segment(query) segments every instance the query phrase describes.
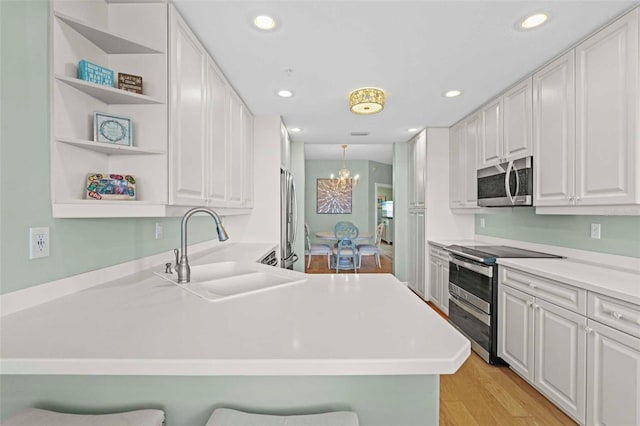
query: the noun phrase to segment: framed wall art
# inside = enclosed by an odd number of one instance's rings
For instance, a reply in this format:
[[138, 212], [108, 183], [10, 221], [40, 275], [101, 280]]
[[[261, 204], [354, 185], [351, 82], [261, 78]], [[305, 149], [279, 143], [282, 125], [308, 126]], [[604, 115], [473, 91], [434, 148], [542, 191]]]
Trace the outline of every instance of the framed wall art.
[[132, 146], [132, 121], [130, 117], [121, 116], [102, 112], [94, 112], [94, 141], [103, 143], [107, 143], [128, 146]]
[[317, 178], [317, 214], [352, 214], [352, 183], [350, 179], [345, 180], [324, 178]]

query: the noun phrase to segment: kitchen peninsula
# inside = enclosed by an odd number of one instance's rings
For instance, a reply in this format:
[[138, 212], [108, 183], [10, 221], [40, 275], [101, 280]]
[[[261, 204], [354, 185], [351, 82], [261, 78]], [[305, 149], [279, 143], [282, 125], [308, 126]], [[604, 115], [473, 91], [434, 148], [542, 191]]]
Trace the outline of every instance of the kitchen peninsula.
[[[391, 275], [305, 275], [290, 271], [306, 281], [218, 302], [208, 302], [155, 275], [155, 268], [2, 317], [0, 369], [6, 392], [1, 406], [4, 417], [27, 405], [69, 411], [103, 412], [140, 407], [164, 408], [168, 425], [204, 424], [213, 409], [222, 406], [269, 413], [306, 413], [345, 409], [357, 411], [362, 425], [437, 425], [438, 415], [439, 374], [453, 374], [470, 354], [469, 342]], [[194, 260], [194, 264], [225, 260], [209, 255]], [[250, 252], [230, 243], [224, 245], [231, 253]]]

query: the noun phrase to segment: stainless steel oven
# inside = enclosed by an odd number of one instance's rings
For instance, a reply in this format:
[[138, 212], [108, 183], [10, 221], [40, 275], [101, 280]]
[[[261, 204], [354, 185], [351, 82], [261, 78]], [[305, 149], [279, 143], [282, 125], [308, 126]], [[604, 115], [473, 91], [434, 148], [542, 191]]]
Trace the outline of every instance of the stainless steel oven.
[[493, 364], [497, 362], [497, 339], [492, 322], [494, 319], [493, 298], [497, 275], [496, 267], [451, 254], [449, 265], [449, 322], [470, 340], [472, 349], [488, 362]]

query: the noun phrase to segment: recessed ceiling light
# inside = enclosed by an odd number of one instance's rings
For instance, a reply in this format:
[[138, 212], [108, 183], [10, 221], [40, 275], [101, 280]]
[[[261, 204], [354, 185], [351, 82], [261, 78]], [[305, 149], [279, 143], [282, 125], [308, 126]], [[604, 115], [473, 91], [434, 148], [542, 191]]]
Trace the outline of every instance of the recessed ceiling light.
[[290, 128], [289, 131], [292, 132], [297, 133], [302, 131], [302, 129], [301, 128], [293, 127], [294, 128]]
[[292, 97], [294, 93], [293, 92], [289, 90], [283, 89], [284, 90], [279, 90], [277, 93], [277, 95], [281, 97], [286, 98]]
[[409, 132], [414, 132], [418, 130], [418, 128], [410, 128], [406, 130]]
[[548, 20], [548, 15], [542, 13], [538, 13], [530, 16], [526, 18], [521, 21], [520, 26], [523, 29], [531, 29], [540, 26]]
[[264, 30], [270, 30], [274, 28], [276, 24], [275, 21], [272, 17], [264, 15], [260, 15], [255, 17], [253, 22], [255, 26], [259, 29]]
[[459, 90], [451, 90], [444, 93], [444, 96], [450, 98], [459, 96], [463, 93]]

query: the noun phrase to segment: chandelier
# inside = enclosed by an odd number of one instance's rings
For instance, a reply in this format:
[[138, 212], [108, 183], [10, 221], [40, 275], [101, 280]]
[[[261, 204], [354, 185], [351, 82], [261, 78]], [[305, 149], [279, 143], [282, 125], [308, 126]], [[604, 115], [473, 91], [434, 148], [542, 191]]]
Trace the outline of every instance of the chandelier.
[[[341, 186], [345, 185], [346, 183], [350, 181], [354, 184], [357, 184], [359, 181], [359, 174], [356, 174], [352, 179], [350, 176], [350, 171], [346, 167], [346, 154], [347, 144], [341, 146], [343, 151], [342, 160], [342, 167], [339, 171], [337, 176], [338, 182]], [[331, 179], [335, 179], [337, 177], [333, 174], [330, 174]]]
[[384, 91], [380, 89], [371, 87], [367, 87], [363, 88], [360, 88], [353, 91], [349, 94], [349, 99], [350, 111], [355, 114], [366, 115], [378, 113], [384, 109], [385, 95]]

